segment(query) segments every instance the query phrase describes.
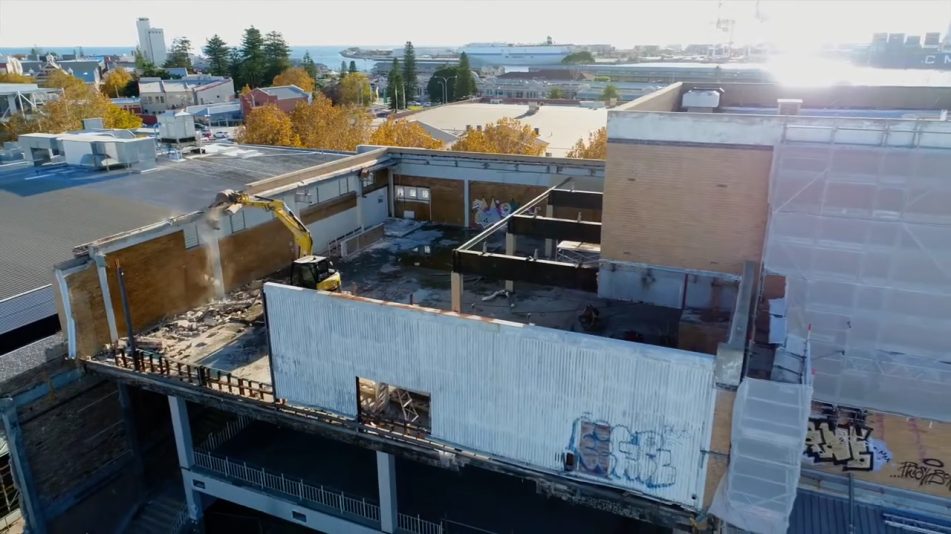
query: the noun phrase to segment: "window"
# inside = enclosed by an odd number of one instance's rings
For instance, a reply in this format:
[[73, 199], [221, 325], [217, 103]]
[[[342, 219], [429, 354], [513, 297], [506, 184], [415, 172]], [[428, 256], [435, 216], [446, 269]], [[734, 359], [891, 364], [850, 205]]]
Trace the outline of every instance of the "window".
[[412, 391], [384, 383], [357, 377], [356, 382], [358, 396], [358, 418], [361, 423], [380, 426], [385, 428], [402, 430], [417, 435], [428, 435], [431, 430], [431, 396], [427, 393]]
[[396, 189], [396, 199], [400, 201], [422, 202], [429, 203], [431, 199], [431, 192], [429, 188], [421, 187], [397, 186]]

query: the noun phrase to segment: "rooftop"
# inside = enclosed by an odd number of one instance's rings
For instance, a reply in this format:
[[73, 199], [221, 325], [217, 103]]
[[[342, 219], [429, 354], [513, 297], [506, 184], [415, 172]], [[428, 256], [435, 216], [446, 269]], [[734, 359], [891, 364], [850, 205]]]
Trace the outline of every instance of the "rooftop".
[[258, 88], [261, 91], [269, 95], [274, 96], [281, 100], [296, 98], [307, 98], [308, 95], [306, 91], [294, 85], [288, 85], [284, 86], [277, 86]]
[[513, 118], [540, 130], [539, 139], [549, 144], [546, 150], [556, 157], [564, 157], [579, 139], [587, 139], [589, 134], [605, 126], [607, 119], [607, 110], [567, 106], [541, 106], [535, 114], [529, 114], [529, 105], [466, 103], [434, 107], [411, 115], [407, 119], [421, 122], [450, 133], [461, 135], [467, 127], [488, 124], [503, 118]]
[[146, 225], [171, 216], [187, 213], [206, 206], [218, 191], [225, 189], [242, 189], [248, 183], [342, 158], [341, 154], [270, 147], [223, 145], [207, 145], [206, 154], [173, 161], [159, 157], [157, 168], [141, 172], [118, 170], [106, 172], [63, 165], [33, 168], [26, 163], [6, 164], [0, 168], [0, 300], [50, 284], [53, 264], [70, 258], [72, 249], [76, 244]]

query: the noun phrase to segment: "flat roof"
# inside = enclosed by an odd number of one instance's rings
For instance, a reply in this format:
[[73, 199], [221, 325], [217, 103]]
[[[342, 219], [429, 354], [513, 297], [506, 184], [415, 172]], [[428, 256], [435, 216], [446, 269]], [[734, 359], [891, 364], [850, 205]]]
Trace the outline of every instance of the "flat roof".
[[491, 123], [503, 118], [513, 118], [540, 130], [539, 139], [549, 144], [546, 150], [556, 157], [564, 157], [579, 139], [587, 139], [591, 133], [607, 125], [607, 108], [592, 109], [575, 106], [564, 106], [542, 105], [536, 113], [528, 115], [529, 105], [502, 104], [463, 103], [435, 107], [404, 117], [410, 121], [419, 121], [444, 131], [458, 135], [464, 134], [467, 125], [474, 127]]
[[223, 189], [242, 189], [249, 183], [343, 158], [344, 154], [284, 148], [223, 144], [206, 145], [207, 154], [173, 162], [160, 156], [156, 168], [142, 172], [123, 170], [100, 171], [64, 165], [33, 167], [26, 163], [0, 164], [0, 300], [50, 284], [54, 264], [71, 258], [74, 245], [154, 223], [162, 219], [204, 208]]

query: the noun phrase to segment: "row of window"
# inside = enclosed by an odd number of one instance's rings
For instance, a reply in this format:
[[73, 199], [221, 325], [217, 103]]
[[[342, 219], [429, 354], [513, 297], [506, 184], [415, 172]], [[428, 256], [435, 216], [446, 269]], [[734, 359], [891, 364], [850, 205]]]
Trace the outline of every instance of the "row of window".
[[403, 201], [413, 201], [430, 203], [430, 189], [425, 187], [395, 186], [396, 193], [395, 196], [396, 200]]

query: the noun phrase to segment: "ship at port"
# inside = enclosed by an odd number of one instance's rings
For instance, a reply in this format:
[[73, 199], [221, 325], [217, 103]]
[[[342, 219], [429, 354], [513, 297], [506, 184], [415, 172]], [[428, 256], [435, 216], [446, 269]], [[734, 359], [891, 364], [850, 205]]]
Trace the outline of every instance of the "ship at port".
[[474, 43], [464, 46], [461, 51], [467, 54], [472, 67], [491, 66], [533, 66], [558, 64], [573, 51], [570, 45], [556, 45], [549, 36], [544, 44]]
[[942, 40], [940, 32], [927, 32], [923, 38], [919, 35], [907, 35], [903, 33], [877, 33], [873, 35], [872, 41], [866, 50], [855, 57], [855, 62], [876, 67], [886, 68], [951, 70], [951, 24], [948, 31]]

